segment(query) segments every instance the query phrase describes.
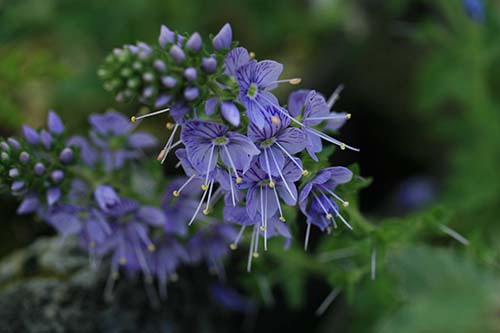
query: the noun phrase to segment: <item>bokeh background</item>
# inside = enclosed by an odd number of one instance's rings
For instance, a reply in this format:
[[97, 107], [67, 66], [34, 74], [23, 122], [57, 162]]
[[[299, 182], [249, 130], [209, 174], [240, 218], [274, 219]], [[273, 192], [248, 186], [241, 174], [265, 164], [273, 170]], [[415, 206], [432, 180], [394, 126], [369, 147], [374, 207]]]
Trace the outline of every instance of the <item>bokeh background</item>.
[[[205, 37], [226, 22], [232, 23], [234, 37], [256, 53], [258, 59], [276, 59], [285, 65], [284, 77], [303, 77], [303, 85], [329, 95], [340, 83], [345, 87], [335, 110], [350, 112], [353, 116], [341, 132], [342, 140], [362, 149], [360, 153], [346, 152], [335, 154], [333, 163], [343, 165], [359, 162], [363, 175], [373, 177], [373, 184], [361, 192], [362, 212], [376, 220], [396, 217], [409, 223], [431, 209], [440, 208], [452, 227], [471, 240], [467, 247], [429, 235], [428, 243], [433, 247], [420, 248], [395, 260], [398, 264], [390, 274], [396, 274], [397, 280], [380, 278], [375, 282], [360, 286], [353, 299], [339, 298], [325, 315], [318, 317], [313, 313], [329, 289], [312, 276], [305, 290], [305, 298], [297, 305], [289, 305], [277, 291], [275, 306], [262, 310], [250, 326], [262, 332], [275, 330], [341, 332], [424, 332], [421, 322], [436, 323], [429, 332], [500, 332], [499, 250], [500, 246], [500, 1], [424, 0], [215, 0], [149, 1], [53, 0], [0, 0], [0, 131], [3, 137], [17, 132], [23, 122], [35, 127], [42, 125], [49, 109], [56, 109], [73, 132], [86, 132], [88, 114], [113, 108], [129, 114], [135, 110], [117, 104], [103, 89], [96, 72], [105, 55], [114, 47], [139, 40], [155, 43], [161, 23], [182, 32], [199, 31]], [[53, 234], [52, 230], [28, 217], [15, 217], [15, 200], [2, 197], [2, 230], [0, 234], [0, 257], [32, 243], [39, 236]], [[221, 318], [227, 330], [240, 330], [243, 316], [229, 313]], [[497, 324], [479, 329], [483, 316], [493, 316]], [[281, 86], [279, 94], [283, 100], [289, 88]], [[163, 135], [154, 125], [149, 130]]]

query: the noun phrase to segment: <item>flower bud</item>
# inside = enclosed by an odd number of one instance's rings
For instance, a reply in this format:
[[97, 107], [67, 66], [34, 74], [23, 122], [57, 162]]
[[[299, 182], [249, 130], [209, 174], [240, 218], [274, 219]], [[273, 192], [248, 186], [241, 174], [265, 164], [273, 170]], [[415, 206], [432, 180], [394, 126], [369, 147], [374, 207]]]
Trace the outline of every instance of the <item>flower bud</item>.
[[217, 63], [216, 59], [213, 57], [209, 57], [207, 58], [203, 58], [201, 64], [203, 71], [209, 74], [213, 73], [216, 71]]
[[184, 96], [187, 101], [192, 101], [198, 98], [199, 96], [199, 89], [196, 87], [189, 87], [184, 90]]
[[39, 162], [35, 164], [34, 168], [34, 172], [36, 176], [40, 176], [44, 174], [46, 169], [43, 163]]
[[227, 22], [221, 29], [218, 33], [213, 39], [213, 45], [216, 51], [217, 50], [226, 49], [231, 47], [232, 39], [232, 31], [231, 27]]
[[192, 67], [189, 67], [184, 70], [184, 76], [189, 82], [193, 82], [196, 81], [197, 77], [197, 73], [196, 69]]
[[18, 177], [19, 175], [19, 170], [17, 168], [13, 168], [9, 170], [9, 177], [14, 178]]
[[13, 138], [9, 138], [7, 139], [10, 146], [11, 147], [15, 150], [17, 150], [21, 148], [21, 147], [20, 143], [15, 139]]
[[155, 69], [159, 72], [164, 72], [166, 70], [166, 66], [164, 62], [161, 60], [155, 60], [153, 65]]
[[68, 164], [72, 162], [73, 160], [74, 154], [72, 149], [70, 148], [64, 148], [61, 152], [59, 156], [59, 158], [60, 162], [64, 164]]
[[27, 163], [30, 159], [30, 157], [29, 153], [28, 153], [24, 151], [20, 153], [19, 157], [19, 161], [23, 164]]
[[177, 81], [174, 77], [168, 76], [166, 76], [162, 78], [162, 82], [164, 86], [168, 88], [172, 88], [176, 86]]
[[43, 145], [46, 149], [50, 149], [51, 147], [52, 139], [52, 135], [48, 132], [46, 130], [42, 130], [40, 136], [41, 141]]
[[26, 137], [27, 142], [31, 144], [32, 145], [37, 145], [39, 142], [39, 136], [38, 132], [29, 126], [27, 125], [23, 125], [23, 132], [25, 139]]
[[148, 72], [144, 73], [142, 77], [145, 82], [152, 82], [154, 80], [154, 76], [151, 72]]
[[201, 50], [202, 46], [202, 40], [199, 34], [199, 33], [196, 32], [192, 34], [186, 43], [186, 47], [190, 50], [196, 53], [197, 53]]
[[9, 160], [9, 156], [6, 152], [2, 152], [0, 155], [2, 161], [6, 161]]
[[145, 98], [149, 98], [153, 96], [154, 90], [154, 88], [150, 86], [145, 88], [144, 88], [142, 96]]
[[13, 192], [17, 192], [23, 188], [25, 184], [24, 181], [15, 181], [11, 186], [11, 191]]
[[240, 113], [238, 109], [235, 105], [234, 103], [225, 101], [221, 103], [221, 113], [224, 118], [225, 119], [232, 125], [236, 127], [240, 125]]
[[53, 182], [56, 183], [60, 183], [64, 178], [64, 174], [62, 170], [54, 170], [51, 174], [50, 176]]
[[185, 54], [183, 50], [178, 46], [177, 45], [173, 45], [170, 50], [170, 54], [174, 60], [178, 63], [180, 63], [184, 61], [185, 59]]
[[175, 38], [175, 33], [169, 29], [169, 28], [162, 24], [159, 39], [159, 43], [162, 48], [164, 48], [165, 47], [167, 43], [173, 43]]
[[0, 148], [5, 151], [9, 151], [10, 149], [9, 145], [5, 142], [3, 140], [0, 144]]
[[64, 130], [64, 126], [62, 121], [60, 117], [53, 111], [49, 111], [48, 118], [48, 127], [50, 132], [60, 136]]

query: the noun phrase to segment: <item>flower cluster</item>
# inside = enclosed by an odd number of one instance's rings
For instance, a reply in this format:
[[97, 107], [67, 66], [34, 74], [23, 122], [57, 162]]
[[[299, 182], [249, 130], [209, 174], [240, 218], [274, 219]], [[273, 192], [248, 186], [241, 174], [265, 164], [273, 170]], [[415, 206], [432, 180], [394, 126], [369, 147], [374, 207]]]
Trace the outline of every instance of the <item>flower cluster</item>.
[[[11, 138], [0, 141], [1, 157], [0, 163], [1, 187], [21, 199], [21, 203], [17, 209], [18, 214], [35, 213], [55, 229], [63, 239], [70, 236], [78, 237], [83, 248], [87, 250], [93, 267], [98, 267], [103, 260], [109, 260], [111, 267], [107, 291], [111, 292], [114, 283], [121, 272], [127, 275], [142, 273], [148, 288], [156, 277], [161, 297], [166, 297], [166, 284], [169, 279], [176, 279], [176, 272], [180, 264], [195, 264], [203, 259], [218, 272], [222, 272], [221, 260], [230, 241], [226, 238], [235, 233], [230, 226], [223, 224], [216, 228], [195, 233], [191, 239], [186, 239], [188, 214], [198, 203], [187, 196], [180, 198], [172, 196], [172, 190], [184, 181], [180, 179], [172, 181], [168, 187], [161, 205], [142, 202], [140, 196], [123, 184], [133, 170], [132, 166], [146, 156], [143, 150], [155, 146], [158, 141], [148, 133], [133, 131], [134, 127], [125, 116], [113, 111], [89, 116], [91, 128], [87, 137], [79, 135], [69, 137], [61, 120], [55, 112], [51, 111], [48, 116], [48, 129], [36, 130], [26, 124], [23, 128], [24, 137], [19, 139]], [[189, 192], [192, 196], [198, 193], [193, 187]], [[131, 193], [126, 198], [120, 192]]]
[[[283, 65], [273, 60], [256, 60], [255, 55], [233, 42], [231, 26], [227, 23], [209, 43], [204, 43], [199, 34], [181, 35], [162, 25], [158, 48], [143, 43], [114, 50], [99, 73], [108, 89], [114, 92], [118, 100], [135, 96], [152, 107], [164, 109], [131, 117], [132, 123], [167, 111], [176, 124], [169, 127], [173, 130], [157, 159], [163, 162], [169, 152], [174, 151], [186, 175], [185, 181], [172, 190], [172, 197], [187, 196], [183, 212], [177, 212], [190, 225], [197, 220], [212, 221], [211, 212], [222, 212], [222, 221], [240, 226], [240, 232], [232, 239], [231, 248], [236, 249], [247, 227], [252, 229], [248, 265], [250, 271], [252, 257], [258, 257], [260, 237], [266, 251], [268, 237], [279, 236], [291, 239], [290, 231], [286, 223], [285, 209], [299, 206], [307, 218], [307, 241], [311, 224], [324, 230], [330, 225], [337, 226], [336, 219], [351, 227], [341, 214], [338, 202], [344, 207], [349, 204], [334, 192], [337, 186], [350, 180], [353, 174], [344, 167], [329, 168], [312, 173], [304, 167], [303, 160], [307, 156], [318, 162], [317, 154], [322, 152], [324, 141], [336, 145], [341, 149], [358, 150], [332, 137], [328, 132], [338, 130], [351, 114], [333, 112], [332, 108], [342, 88], [336, 89], [328, 100], [315, 90], [300, 90], [290, 93], [287, 105], [282, 105], [272, 91], [282, 83], [297, 85], [302, 81], [298, 78], [280, 79]], [[297, 188], [300, 181], [303, 186], [300, 196]], [[220, 251], [214, 247], [215, 258]], [[181, 138], [175, 140], [178, 130]], [[225, 232], [223, 238], [231, 233]]]

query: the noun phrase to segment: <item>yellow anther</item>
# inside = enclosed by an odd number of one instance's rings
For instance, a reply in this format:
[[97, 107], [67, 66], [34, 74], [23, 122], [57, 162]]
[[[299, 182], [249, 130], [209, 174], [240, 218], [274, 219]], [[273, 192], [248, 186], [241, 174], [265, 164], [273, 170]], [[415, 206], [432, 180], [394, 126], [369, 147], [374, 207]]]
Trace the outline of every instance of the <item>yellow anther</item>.
[[179, 197], [180, 196], [180, 192], [176, 190], [175, 189], [172, 193], [174, 197]]
[[168, 130], [172, 130], [174, 128], [174, 124], [170, 122], [167, 122], [165, 125], [165, 126]]
[[352, 114], [348, 113], [345, 115], [345, 119], [349, 120], [350, 118], [351, 120], [351, 115]]
[[124, 258], [120, 258], [119, 260], [119, 264], [123, 266], [124, 265], [126, 264], [127, 260]]
[[286, 222], [286, 220], [284, 216], [280, 216], [279, 219], [281, 222]]
[[256, 55], [255, 54], [252, 50], [249, 54], [250, 59], [254, 59]]
[[329, 213], [325, 215], [327, 216], [326, 217], [328, 220], [333, 219], [333, 215]]
[[275, 187], [275, 183], [272, 181], [271, 182], [270, 181], [268, 185], [270, 188], [274, 188]]
[[209, 209], [205, 209], [201, 212], [205, 215], [209, 215], [210, 211]]
[[348, 207], [350, 203], [348, 201], [344, 201], [343, 204], [344, 207]]
[[288, 82], [293, 85], [297, 85], [300, 84], [302, 79], [300, 78], [296, 78], [292, 79]]
[[340, 149], [343, 150], [347, 149], [346, 148], [346, 145], [343, 143], [340, 144]]
[[178, 277], [179, 278], [177, 274], [176, 273], [172, 273], [170, 276], [170, 280], [173, 282], [174, 282], [178, 281]]
[[241, 181], [243, 181], [241, 177], [237, 176], [239, 177], [236, 177], [236, 183], [239, 184], [243, 182]]
[[260, 229], [261, 231], [265, 231], [266, 229], [266, 227], [262, 225], [261, 224]]
[[153, 252], [157, 249], [156, 248], [154, 244], [150, 244], [149, 246], [148, 244], [148, 251]]
[[134, 123], [138, 120], [137, 119], [136, 116], [132, 116], [130, 119], [131, 122]]
[[232, 250], [236, 250], [237, 248], [237, 244], [235, 243], [231, 243], [230, 246], [231, 251]]
[[162, 161], [164, 158], [167, 152], [165, 149], [162, 149], [158, 155], [156, 159], [158, 160], [156, 161]]
[[258, 252], [254, 252], [253, 255], [254, 258], [258, 258], [259, 257], [259, 253]]
[[327, 229], [327, 234], [330, 235], [332, 231], [332, 229], [333, 228], [329, 227]]
[[96, 248], [96, 242], [95, 241], [91, 241], [90, 243], [90, 247], [93, 249]]
[[202, 190], [205, 191], [209, 189], [209, 186], [206, 184], [202, 184], [201, 187]]
[[309, 171], [305, 169], [303, 170], [302, 171], [302, 176], [308, 176], [309, 175]]
[[272, 125], [273, 124], [277, 126], [279, 126], [281, 122], [279, 118], [276, 116], [271, 116]]

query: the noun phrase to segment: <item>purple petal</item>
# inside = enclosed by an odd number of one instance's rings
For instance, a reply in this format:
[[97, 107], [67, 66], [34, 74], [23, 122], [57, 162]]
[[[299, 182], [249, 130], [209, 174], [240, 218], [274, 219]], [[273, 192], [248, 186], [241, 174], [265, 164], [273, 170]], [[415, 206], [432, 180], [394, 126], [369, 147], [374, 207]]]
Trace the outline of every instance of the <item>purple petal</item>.
[[132, 128], [130, 121], [123, 115], [117, 112], [109, 111], [103, 114], [93, 114], [89, 117], [89, 121], [93, 128], [99, 133], [103, 135], [120, 135], [127, 134]]
[[323, 169], [331, 174], [331, 179], [335, 181], [338, 184], [342, 184], [351, 181], [353, 175], [352, 171], [344, 167], [331, 167], [329, 168]]
[[95, 189], [94, 196], [98, 205], [103, 211], [107, 211], [117, 205], [121, 201], [118, 195], [112, 187], [105, 185], [100, 185]]
[[30, 213], [35, 212], [39, 205], [39, 201], [36, 196], [28, 196], [22, 201], [17, 210], [17, 214], [21, 215]]
[[294, 92], [289, 95], [288, 104], [288, 109], [290, 113], [293, 117], [297, 117], [301, 114], [305, 104], [306, 98], [310, 91], [311, 90], [299, 90]]
[[80, 136], [73, 136], [68, 140], [67, 144], [71, 146], [75, 146], [79, 148], [81, 153], [80, 157], [84, 162], [86, 164], [90, 166], [94, 165], [98, 157], [97, 152], [84, 137]]
[[158, 96], [155, 102], [155, 107], [158, 108], [164, 107], [166, 105], [171, 101], [172, 97], [172, 96], [167, 94], [163, 94], [159, 96]]
[[27, 125], [23, 125], [23, 133], [26, 139], [30, 144], [34, 145], [38, 144], [40, 140], [38, 132], [31, 127]]
[[77, 217], [72, 214], [64, 212], [60, 212], [53, 215], [49, 217], [48, 222], [64, 237], [77, 234], [81, 231], [82, 227], [81, 223]]
[[225, 75], [235, 76], [238, 69], [244, 65], [245, 65], [250, 61], [250, 57], [247, 50], [242, 47], [238, 47], [231, 50], [227, 55], [225, 59]]
[[301, 151], [305, 148], [306, 137], [303, 131], [298, 128], [294, 127], [292, 128], [288, 128], [282, 131], [280, 135], [276, 138], [280, 145], [291, 154], [295, 154]]
[[264, 60], [257, 63], [255, 67], [255, 75], [254, 82], [260, 87], [269, 90], [276, 88], [278, 84], [276, 82], [281, 74], [283, 70], [283, 65], [275, 61], [268, 60]]
[[49, 111], [48, 118], [48, 127], [50, 131], [51, 132], [58, 135], [62, 134], [64, 130], [64, 126], [61, 119], [60, 118], [54, 111]]
[[153, 136], [147, 133], [143, 132], [136, 132], [138, 133], [134, 133], [129, 137], [128, 141], [128, 145], [132, 148], [137, 149], [142, 149], [152, 147], [158, 144], [157, 139]]
[[161, 227], [162, 226], [166, 223], [166, 219], [164, 213], [160, 210], [153, 207], [143, 206], [138, 210], [137, 215], [138, 219], [153, 226]]
[[225, 222], [233, 223], [235, 224], [248, 226], [252, 225], [256, 222], [254, 220], [250, 218], [245, 207], [241, 206], [239, 206], [225, 205], [223, 213]]
[[221, 29], [218, 33], [213, 39], [213, 45], [216, 51], [217, 50], [226, 49], [231, 47], [232, 39], [232, 31], [231, 27], [229, 23], [226, 23]]

